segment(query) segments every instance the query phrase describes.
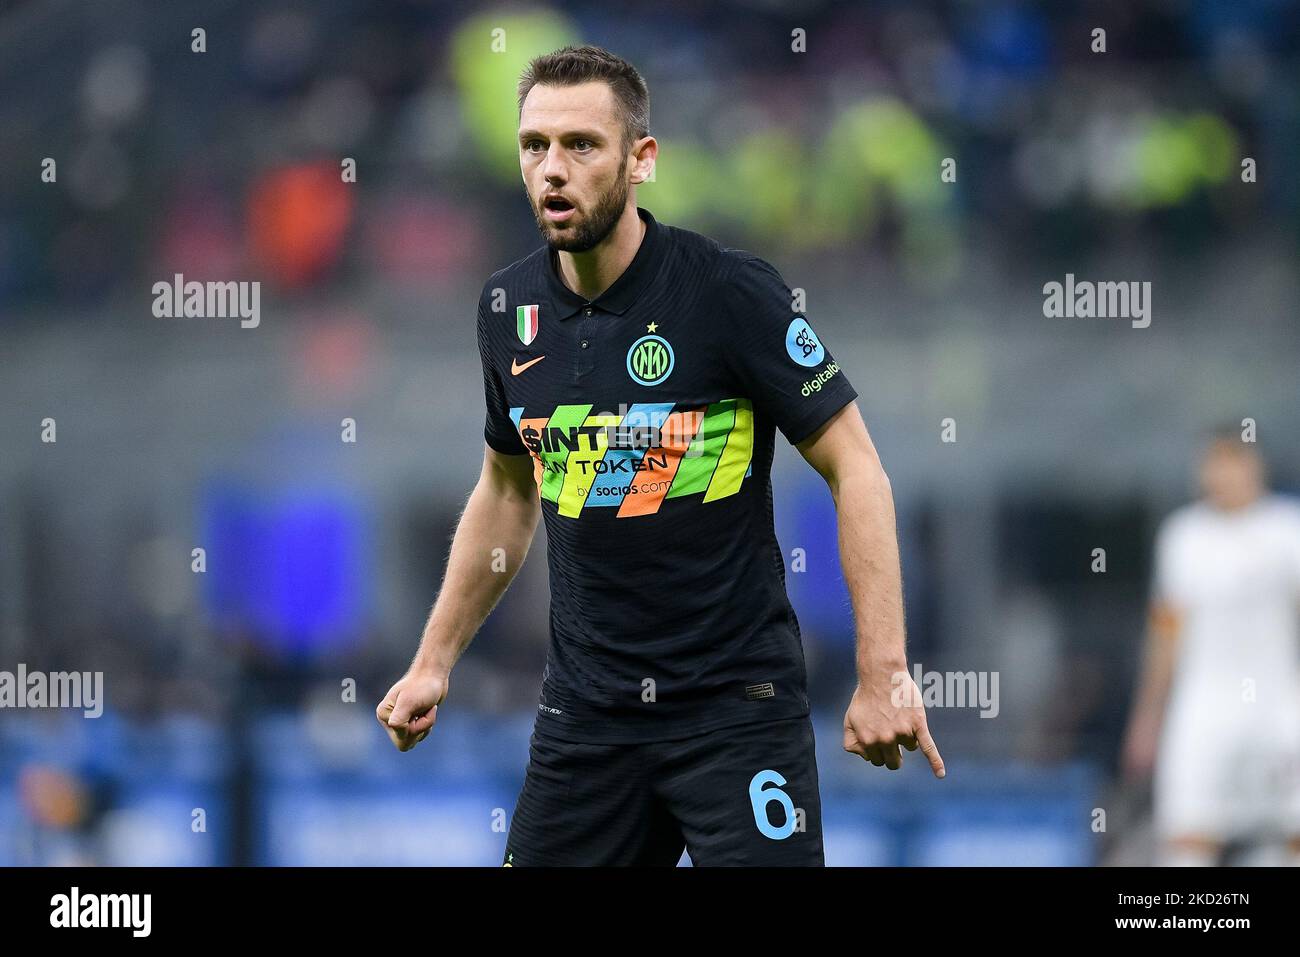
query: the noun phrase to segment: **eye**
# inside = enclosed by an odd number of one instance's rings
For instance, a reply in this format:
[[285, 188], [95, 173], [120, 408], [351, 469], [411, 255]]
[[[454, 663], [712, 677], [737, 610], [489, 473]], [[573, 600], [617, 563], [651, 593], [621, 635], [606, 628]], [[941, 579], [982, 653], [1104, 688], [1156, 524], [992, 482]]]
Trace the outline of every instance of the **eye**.
[[594, 143], [585, 139], [580, 139], [575, 141], [574, 145], [577, 150], [582, 151], [586, 151], [589, 149], [594, 148]]
[[537, 152], [536, 147], [540, 147], [543, 145], [540, 140], [533, 139], [525, 142], [524, 147], [525, 151], [530, 152]]

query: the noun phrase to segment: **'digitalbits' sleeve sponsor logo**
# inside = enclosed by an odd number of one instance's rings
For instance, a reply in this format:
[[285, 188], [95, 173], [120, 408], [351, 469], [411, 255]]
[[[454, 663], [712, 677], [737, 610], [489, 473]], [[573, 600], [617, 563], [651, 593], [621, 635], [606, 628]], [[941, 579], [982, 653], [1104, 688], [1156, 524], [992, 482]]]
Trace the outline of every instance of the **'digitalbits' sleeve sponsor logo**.
[[834, 376], [839, 370], [838, 363], [832, 362], [827, 365], [825, 370], [821, 372], [813, 379], [803, 384], [802, 389], [802, 395], [808, 396], [819, 391], [824, 383]]

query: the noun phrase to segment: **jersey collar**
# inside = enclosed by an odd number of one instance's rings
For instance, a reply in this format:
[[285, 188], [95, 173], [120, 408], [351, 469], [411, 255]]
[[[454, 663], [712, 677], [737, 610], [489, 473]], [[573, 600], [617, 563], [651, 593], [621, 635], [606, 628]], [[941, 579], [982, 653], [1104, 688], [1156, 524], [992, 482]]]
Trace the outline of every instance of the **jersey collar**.
[[[609, 288], [591, 303], [603, 311], [623, 315], [656, 275], [662, 246], [661, 227], [648, 210], [637, 206], [637, 212], [647, 227], [639, 247], [631, 263]], [[555, 251], [547, 249], [547, 274], [553, 317], [560, 319], [566, 319], [578, 313], [587, 305], [588, 301], [568, 288], [559, 276]]]

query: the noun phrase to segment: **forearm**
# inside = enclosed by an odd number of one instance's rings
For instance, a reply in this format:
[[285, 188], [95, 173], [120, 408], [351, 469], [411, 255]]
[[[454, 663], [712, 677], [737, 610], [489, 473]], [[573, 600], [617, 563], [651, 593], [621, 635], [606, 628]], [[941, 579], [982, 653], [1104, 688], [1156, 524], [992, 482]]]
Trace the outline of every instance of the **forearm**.
[[1179, 627], [1177, 617], [1170, 609], [1157, 607], [1150, 614], [1142, 673], [1134, 712], [1139, 716], [1154, 720], [1162, 714], [1166, 703], [1176, 663]]
[[457, 526], [441, 589], [426, 623], [412, 669], [448, 674], [523, 564], [541, 513], [535, 492], [519, 496], [494, 485], [486, 472], [471, 494]]
[[895, 673], [906, 670], [904, 609], [895, 512], [890, 484], [883, 468], [860, 469], [832, 483], [831, 488], [838, 515], [839, 548], [842, 568], [851, 597], [856, 627], [856, 667], [859, 683], [882, 678], [889, 680]]

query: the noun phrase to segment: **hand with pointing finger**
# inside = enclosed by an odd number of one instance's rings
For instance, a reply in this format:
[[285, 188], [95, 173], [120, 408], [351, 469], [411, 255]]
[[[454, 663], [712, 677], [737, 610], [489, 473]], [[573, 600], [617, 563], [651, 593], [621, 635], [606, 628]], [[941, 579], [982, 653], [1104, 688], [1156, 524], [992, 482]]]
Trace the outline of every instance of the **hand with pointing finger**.
[[854, 692], [845, 716], [843, 746], [845, 751], [858, 754], [876, 766], [885, 766], [892, 770], [901, 768], [903, 757], [898, 746], [912, 752], [920, 747], [937, 778], [944, 778], [946, 771], [936, 745], [930, 735], [920, 693], [912, 678], [903, 670], [864, 683], [860, 681]]

